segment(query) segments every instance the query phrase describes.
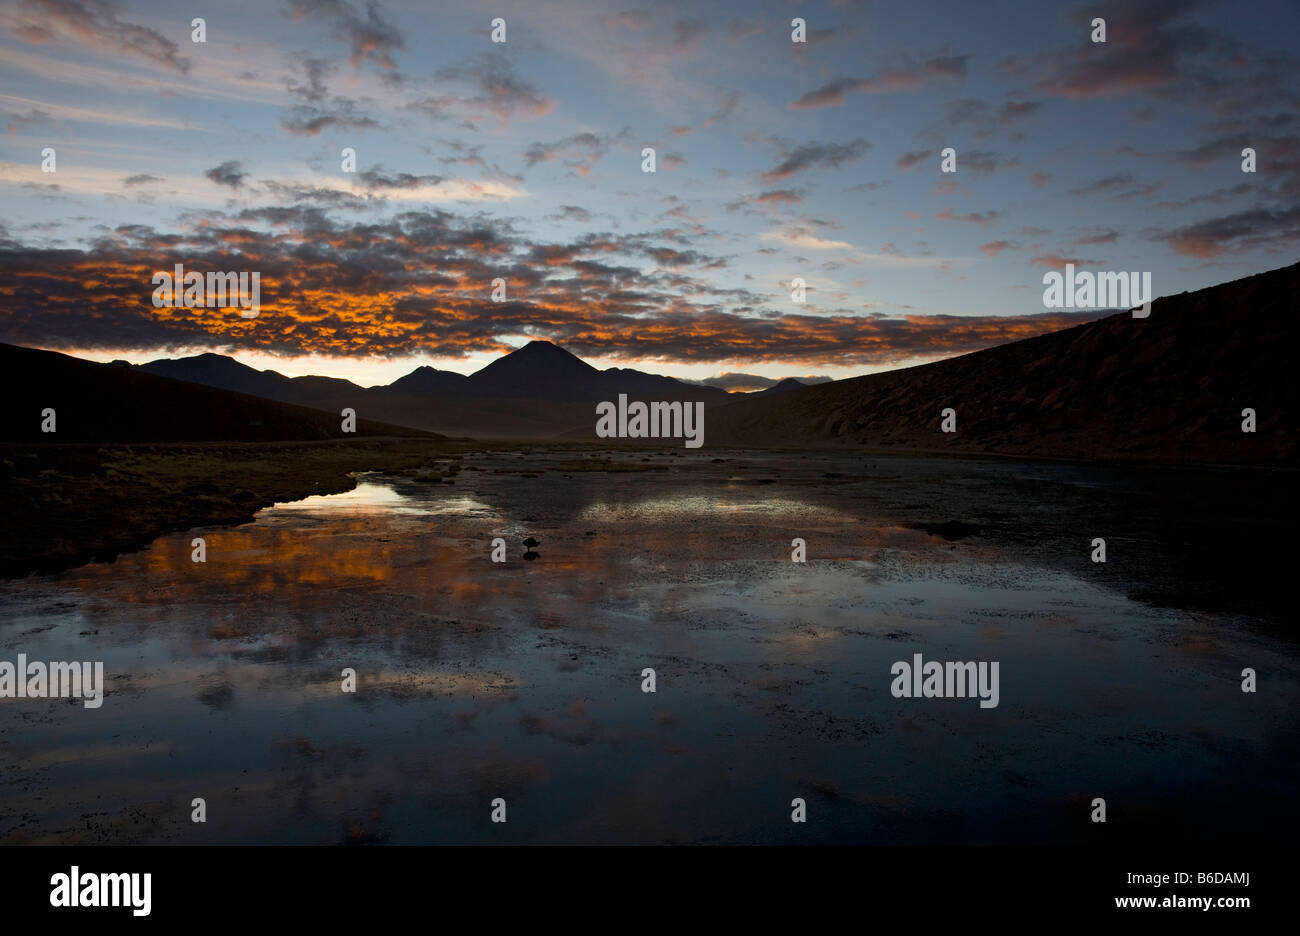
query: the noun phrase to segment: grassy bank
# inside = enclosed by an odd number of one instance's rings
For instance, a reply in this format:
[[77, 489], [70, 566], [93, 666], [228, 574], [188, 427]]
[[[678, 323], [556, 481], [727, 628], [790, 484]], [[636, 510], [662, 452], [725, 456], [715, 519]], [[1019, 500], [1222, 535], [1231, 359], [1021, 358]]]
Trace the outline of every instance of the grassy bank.
[[0, 528], [0, 579], [55, 572], [92, 561], [105, 561], [144, 547], [162, 534], [198, 527], [249, 522], [260, 508], [313, 495], [344, 492], [356, 486], [352, 473], [366, 471], [401, 473], [423, 482], [455, 483], [459, 456], [471, 452], [548, 450], [573, 453], [577, 458], [553, 466], [564, 471], [640, 471], [664, 466], [622, 464], [594, 455], [609, 448], [603, 443], [457, 440], [443, 439], [370, 438], [324, 442], [159, 444], [155, 445], [0, 445], [0, 480], [8, 496]]

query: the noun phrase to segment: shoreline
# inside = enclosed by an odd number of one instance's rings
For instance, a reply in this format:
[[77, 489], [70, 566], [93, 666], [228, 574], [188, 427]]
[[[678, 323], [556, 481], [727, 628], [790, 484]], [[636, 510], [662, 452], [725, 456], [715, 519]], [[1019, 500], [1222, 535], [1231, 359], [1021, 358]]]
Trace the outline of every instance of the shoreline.
[[[146, 547], [160, 536], [198, 527], [231, 526], [251, 522], [259, 509], [316, 495], [342, 493], [356, 488], [358, 472], [411, 472], [440, 460], [454, 464], [470, 453], [663, 451], [663, 440], [628, 442], [450, 438], [432, 439], [369, 437], [349, 440], [223, 443], [219, 442], [98, 445], [90, 443], [36, 445], [0, 444], [0, 475], [11, 492], [0, 547], [0, 579], [14, 580], [33, 575], [54, 575], [93, 561], [108, 562]], [[954, 459], [1053, 464], [1108, 471], [1170, 471], [1226, 475], [1248, 470], [1251, 476], [1296, 470], [1285, 466], [1062, 459], [995, 453], [940, 451], [910, 451], [830, 446], [752, 449], [726, 446], [699, 452], [673, 451], [673, 457], [710, 459], [721, 452], [820, 455], [841, 457]], [[590, 467], [573, 467], [569, 470], [610, 470], [593, 461]]]

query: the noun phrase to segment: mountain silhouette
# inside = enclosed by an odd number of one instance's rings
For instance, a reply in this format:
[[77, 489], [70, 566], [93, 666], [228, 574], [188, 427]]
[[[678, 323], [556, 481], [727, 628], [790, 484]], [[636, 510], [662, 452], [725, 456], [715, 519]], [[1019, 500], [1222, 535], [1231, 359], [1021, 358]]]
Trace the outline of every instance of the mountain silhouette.
[[[753, 447], [857, 446], [883, 450], [996, 454], [1087, 459], [1150, 459], [1216, 463], [1295, 464], [1300, 456], [1300, 384], [1288, 378], [1300, 334], [1293, 307], [1300, 290], [1300, 263], [1218, 286], [1154, 300], [1148, 319], [1121, 312], [1079, 326], [925, 365], [810, 386], [790, 377], [760, 393], [733, 394], [623, 367], [600, 371], [550, 341], [533, 341], [467, 377], [422, 366], [386, 387], [364, 388], [345, 380], [319, 377], [290, 378], [212, 354], [133, 366], [94, 364], [47, 352], [4, 346], [5, 385], [21, 405], [9, 408], [8, 438], [34, 438], [43, 406], [59, 408], [60, 438], [334, 438], [341, 408], [350, 406], [362, 417], [387, 424], [362, 431], [394, 433], [396, 425], [471, 437], [594, 438], [595, 404], [625, 394], [632, 400], [706, 403], [706, 445]], [[953, 410], [956, 432], [940, 431], [945, 410]], [[1255, 432], [1242, 432], [1246, 411], [1254, 411]], [[199, 383], [228, 395], [196, 395]]]
[[302, 405], [336, 413], [346, 406], [388, 423], [447, 434], [489, 437], [550, 438], [594, 423], [594, 404], [626, 394], [633, 399], [668, 401], [703, 401], [715, 407], [732, 401], [733, 396], [721, 390], [687, 384], [676, 379], [625, 368], [597, 369], [551, 341], [532, 341], [468, 376], [423, 365], [388, 385], [366, 389], [343, 379], [309, 376], [290, 378], [271, 370], [259, 371], [222, 355], [210, 353], [187, 358], [154, 360], [135, 369], [171, 378]]
[[757, 392], [752, 396], [760, 396], [787, 392], [802, 389], [808, 385], [803, 383], [795, 378], [784, 378], [776, 384], [763, 390]]
[[139, 366], [142, 371], [158, 375], [285, 402], [300, 402], [330, 398], [361, 390], [359, 386], [343, 379], [315, 376], [291, 378], [272, 370], [259, 371], [226, 356], [210, 352], [187, 358], [155, 360]]
[[496, 360], [468, 377], [468, 386], [471, 394], [478, 397], [509, 398], [584, 399], [601, 385], [601, 372], [571, 353], [548, 341], [536, 340]]
[[455, 372], [439, 370], [428, 365], [419, 367], [390, 384], [377, 389], [389, 394], [444, 395], [463, 396], [468, 388], [468, 377]]
[[[1128, 310], [1071, 328], [924, 365], [853, 378], [772, 395], [755, 395], [709, 413], [709, 445], [769, 446], [854, 446], [915, 451], [974, 452], [1084, 459], [1148, 459], [1219, 463], [1295, 464], [1300, 457], [1300, 383], [1290, 378], [1300, 337], [1295, 309], [1300, 290], [1300, 263], [1194, 292], [1155, 299], [1148, 318], [1134, 318]], [[956, 433], [941, 432], [943, 410], [955, 413]], [[1245, 408], [1256, 412], [1256, 432], [1242, 432]]]
[[[0, 441], [61, 443], [90, 442], [292, 441], [341, 439], [362, 436], [425, 436], [429, 433], [373, 421], [359, 408], [355, 434], [342, 432], [340, 412], [333, 413], [149, 373], [142, 368], [92, 362], [53, 352], [0, 344], [0, 387], [8, 403], [0, 419]], [[54, 409], [56, 432], [42, 432], [43, 412]], [[200, 366], [215, 370], [225, 368], [219, 361], [204, 361]]]

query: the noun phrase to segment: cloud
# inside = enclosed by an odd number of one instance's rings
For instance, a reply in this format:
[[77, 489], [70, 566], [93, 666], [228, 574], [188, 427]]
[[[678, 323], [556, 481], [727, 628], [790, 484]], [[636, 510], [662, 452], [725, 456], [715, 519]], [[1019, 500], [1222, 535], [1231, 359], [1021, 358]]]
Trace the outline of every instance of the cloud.
[[1000, 107], [995, 107], [986, 101], [978, 99], [957, 99], [949, 105], [946, 122], [951, 125], [971, 125], [974, 129], [975, 140], [989, 140], [1002, 131], [1009, 131], [1018, 123], [1038, 113], [1043, 108], [1043, 102], [1039, 100], [1006, 102]]
[[[751, 374], [734, 372], [724, 372], [714, 377], [702, 379], [685, 379], [685, 383], [742, 393], [760, 391], [774, 386], [790, 377], [774, 378]], [[807, 385], [831, 382], [832, 378], [825, 376], [809, 376], [797, 375], [793, 378]]]
[[702, 21], [679, 19], [673, 23], [672, 38], [672, 48], [674, 52], [681, 53], [690, 52], [708, 32], [708, 25]]
[[851, 249], [852, 245], [843, 241], [827, 240], [819, 237], [806, 227], [795, 226], [772, 232], [766, 232], [761, 236], [765, 240], [775, 240], [792, 247], [816, 249]]
[[248, 174], [241, 171], [242, 167], [238, 161], [226, 161], [215, 167], [206, 171], [204, 175], [215, 184], [229, 187], [236, 190], [241, 189]]
[[330, 185], [318, 185], [296, 182], [281, 182], [274, 180], [263, 180], [259, 182], [260, 191], [280, 201], [288, 203], [305, 203], [326, 207], [353, 210], [364, 210], [376, 208], [383, 204], [385, 199], [367, 195], [361, 196]]
[[801, 191], [790, 189], [782, 189], [763, 192], [754, 197], [754, 201], [761, 205], [791, 205], [802, 204], [804, 197]]
[[1259, 193], [1258, 186], [1243, 182], [1229, 188], [1220, 188], [1208, 193], [1204, 193], [1180, 200], [1164, 201], [1155, 203], [1152, 207], [1157, 208], [1166, 208], [1183, 209], [1201, 204], [1222, 204], [1228, 201]]
[[[482, 144], [473, 145], [454, 140], [443, 141], [443, 145], [451, 150], [451, 155], [438, 156], [439, 162], [444, 165], [470, 167], [479, 169], [482, 177], [518, 184], [522, 182], [522, 177], [507, 172], [494, 163], [489, 163], [480, 155], [483, 148]], [[433, 155], [432, 149], [424, 147], [426, 153]]]
[[314, 104], [323, 102], [328, 92], [325, 80], [335, 69], [334, 63], [325, 58], [315, 58], [305, 55], [296, 56], [297, 63], [303, 68], [306, 81], [302, 83], [292, 76], [284, 78], [285, 87], [289, 92]]
[[1269, 252], [1278, 253], [1291, 250], [1300, 242], [1300, 204], [1279, 210], [1255, 209], [1204, 220], [1168, 231], [1149, 234], [1149, 239], [1168, 244], [1173, 251], [1183, 255], [1202, 258], [1210, 258], [1262, 248]]
[[902, 153], [897, 161], [897, 166], [901, 169], [908, 170], [918, 165], [934, 153], [930, 150], [919, 150]]
[[919, 62], [909, 62], [899, 66], [882, 68], [869, 78], [840, 77], [807, 93], [789, 104], [790, 109], [800, 110], [839, 106], [845, 104], [845, 95], [849, 92], [872, 94], [892, 93], [918, 90], [934, 79], [965, 79], [967, 71], [966, 63], [971, 55], [955, 56], [944, 55]]
[[1019, 161], [1012, 157], [1007, 157], [997, 153], [980, 151], [971, 151], [958, 154], [958, 163], [960, 168], [979, 174], [988, 174], [1002, 169], [1013, 168], [1019, 165]]
[[592, 215], [586, 210], [578, 206], [570, 205], [562, 205], [558, 214], [550, 216], [553, 220], [570, 221], [574, 221], [582, 223], [589, 223], [592, 219]]
[[1022, 246], [1017, 242], [1005, 240], [996, 240], [981, 245], [980, 250], [989, 257], [997, 257], [1003, 250], [1012, 249], [1018, 249]]
[[1099, 265], [1105, 261], [1098, 259], [1090, 259], [1075, 257], [1066, 257], [1060, 254], [1050, 253], [1032, 257], [1029, 261], [1031, 265], [1052, 268], [1064, 267], [1068, 264], [1072, 264], [1077, 267]]
[[294, 21], [318, 20], [330, 23], [334, 37], [348, 45], [350, 52], [350, 63], [355, 67], [369, 61], [389, 71], [397, 69], [392, 54], [406, 48], [401, 30], [385, 20], [380, 11], [379, 3], [369, 0], [364, 15], [345, 0], [289, 0], [289, 14]]
[[[193, 122], [135, 114], [99, 107], [79, 107], [51, 103], [0, 93], [0, 104], [5, 105], [7, 118], [16, 126], [53, 119], [126, 127], [152, 127], [183, 130], [195, 129], [199, 126]], [[22, 116], [8, 109], [14, 107], [29, 108], [29, 114]]]
[[371, 117], [357, 113], [357, 106], [354, 102], [340, 98], [335, 98], [330, 108], [307, 105], [297, 105], [291, 109], [292, 117], [281, 122], [280, 127], [290, 134], [304, 136], [315, 136], [327, 129], [358, 131], [382, 128], [379, 122]]
[[29, 42], [46, 43], [64, 35], [97, 51], [107, 47], [138, 56], [155, 64], [184, 73], [190, 69], [190, 61], [180, 55], [177, 43], [151, 28], [119, 20], [116, 8], [103, 0], [20, 0], [14, 32]]
[[993, 223], [1000, 214], [994, 210], [983, 212], [974, 212], [956, 216], [951, 209], [946, 209], [935, 215], [935, 219], [948, 221], [977, 224], [981, 226], [987, 226]]
[[415, 175], [408, 173], [386, 173], [381, 165], [377, 165], [373, 168], [357, 173], [357, 182], [369, 191], [376, 191], [403, 189], [416, 189], [437, 185], [444, 181], [444, 177], [430, 174], [424, 175]]
[[1106, 194], [1118, 200], [1126, 200], [1138, 196], [1149, 197], [1164, 184], [1160, 182], [1152, 183], [1141, 183], [1131, 173], [1121, 172], [1094, 181], [1084, 186], [1071, 190], [1070, 194], [1077, 196], [1099, 195]]
[[509, 61], [497, 55], [486, 55], [471, 63], [440, 69], [435, 76], [438, 81], [468, 83], [476, 89], [476, 94], [445, 94], [430, 96], [411, 102], [408, 107], [437, 118], [452, 116], [478, 122], [490, 116], [503, 123], [513, 119], [532, 120], [547, 116], [555, 110], [556, 102], [547, 96], [534, 84], [518, 75]]
[[[854, 366], [966, 351], [1058, 328], [1079, 320], [1061, 316], [905, 318], [841, 314], [832, 308], [803, 313], [768, 307], [768, 298], [733, 286], [714, 287], [691, 273], [723, 262], [697, 249], [666, 242], [667, 233], [589, 233], [570, 241], [542, 243], [515, 233], [508, 222], [435, 210], [403, 212], [386, 221], [341, 222], [317, 206], [305, 205], [249, 207], [233, 215], [210, 211], [198, 222], [172, 232], [143, 225], [120, 225], [84, 248], [29, 246], [9, 240], [0, 243], [0, 285], [8, 297], [0, 315], [0, 339], [61, 349], [161, 349], [201, 347], [299, 356], [370, 357], [501, 353], [520, 333], [549, 338], [578, 353], [632, 360], [648, 357], [693, 361], [815, 361], [827, 366]], [[262, 274], [262, 316], [248, 321], [221, 309], [153, 309], [151, 274], [179, 262], [197, 271], [255, 269]], [[499, 275], [512, 284], [513, 302], [491, 303], [483, 286]]]
[[547, 162], [558, 162], [583, 177], [587, 176], [596, 163], [607, 153], [612, 144], [612, 140], [590, 132], [581, 132], [549, 143], [535, 142], [523, 153], [524, 164], [529, 168]]
[[702, 379], [686, 379], [684, 382], [700, 386], [711, 387], [725, 390], [729, 392], [751, 392], [766, 389], [777, 384], [778, 380], [758, 375], [729, 372], [724, 372], [714, 377]]
[[828, 143], [817, 143], [800, 146], [786, 153], [781, 161], [772, 169], [761, 173], [762, 180], [769, 183], [784, 180], [798, 173], [814, 168], [837, 168], [845, 164], [862, 158], [872, 145], [864, 139], [858, 138], [846, 144]]
[[[209, 215], [209, 224], [173, 234], [142, 225], [121, 225], [84, 250], [0, 243], [0, 282], [8, 293], [0, 318], [0, 339], [22, 344], [68, 350], [204, 348], [297, 356], [402, 357], [430, 352], [444, 357], [504, 352], [521, 333], [554, 340], [576, 353], [625, 360], [667, 358], [682, 361], [820, 362], [823, 366], [863, 366], [960, 353], [1068, 326], [1086, 319], [1076, 315], [887, 317], [768, 309], [764, 298], [735, 288], [714, 290], [679, 267], [712, 260], [697, 251], [676, 251], [645, 235], [591, 234], [569, 243], [531, 244], [483, 217], [461, 218], [443, 211], [406, 212], [388, 222], [340, 225], [314, 206], [248, 209], [234, 216]], [[254, 269], [262, 274], [262, 315], [249, 321], [222, 309], [153, 309], [151, 273], [179, 262], [196, 271]], [[483, 285], [503, 276], [524, 299], [494, 303]], [[655, 272], [619, 259], [640, 252], [662, 262]]]
[[[1080, 39], [1064, 51], [1047, 55], [1042, 76], [1034, 87], [1041, 92], [1077, 99], [1158, 90], [1190, 82], [1198, 76], [1193, 62], [1207, 56], [1216, 60], [1230, 57], [1232, 45], [1205, 28], [1184, 21], [1201, 3], [1182, 0], [1156, 0], [1136, 5], [1117, 0], [1077, 7], [1069, 17]], [[1088, 42], [1089, 23], [1095, 17], [1105, 18], [1109, 27], [1105, 44]]]
[[733, 90], [726, 93], [723, 100], [716, 111], [709, 116], [701, 125], [701, 129], [707, 129], [724, 122], [733, 114], [741, 99], [741, 93]]
[[1111, 244], [1116, 242], [1119, 235], [1116, 231], [1111, 230], [1100, 233], [1080, 236], [1076, 238], [1071, 242], [1071, 246], [1099, 245], [1104, 244]]
[[130, 176], [123, 180], [123, 187], [128, 188], [165, 181], [162, 177], [148, 174], [136, 174]]

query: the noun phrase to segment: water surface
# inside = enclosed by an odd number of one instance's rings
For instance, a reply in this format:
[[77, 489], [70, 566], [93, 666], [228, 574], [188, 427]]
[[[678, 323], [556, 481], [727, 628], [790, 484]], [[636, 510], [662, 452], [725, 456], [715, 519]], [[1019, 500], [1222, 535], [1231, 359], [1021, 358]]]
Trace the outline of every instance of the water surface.
[[[1271, 510], [1244, 517], [1237, 488], [1222, 477], [957, 460], [662, 452], [611, 457], [664, 470], [611, 473], [556, 470], [573, 455], [470, 455], [453, 485], [367, 474], [354, 491], [269, 507], [248, 525], [175, 533], [116, 561], [0, 585], [0, 659], [103, 660], [109, 689], [99, 710], [66, 700], [0, 700], [0, 842], [391, 843], [544, 842], [1094, 842], [1102, 832], [1088, 820], [1093, 796], [1108, 799], [1106, 834], [1118, 840], [1268, 841], [1292, 822], [1300, 667], [1269, 588], [1251, 589], [1247, 571]], [[1000, 705], [983, 710], [975, 699], [895, 699], [890, 692], [892, 662], [928, 659], [1000, 661]], [[1215, 536], [1233, 527], [1255, 531], [1234, 558], [1214, 559]], [[924, 529], [955, 519], [978, 531], [952, 541]], [[1108, 563], [1089, 562], [1091, 538], [1108, 536]], [[1260, 692], [1240, 692], [1242, 667], [1259, 672]], [[190, 562], [193, 536], [207, 539], [207, 563]], [[792, 798], [807, 800], [808, 823], [790, 822]], [[207, 823], [190, 822], [192, 798], [207, 800]], [[507, 824], [489, 821], [495, 797], [507, 800]], [[490, 561], [493, 537], [507, 541], [508, 562]], [[340, 692], [342, 669], [357, 671], [357, 693]], [[807, 542], [807, 563], [789, 561], [795, 536]], [[657, 671], [657, 693], [641, 692], [643, 668]], [[523, 559], [526, 536], [541, 540], [534, 560]], [[1194, 524], [1177, 504], [1197, 504]]]

